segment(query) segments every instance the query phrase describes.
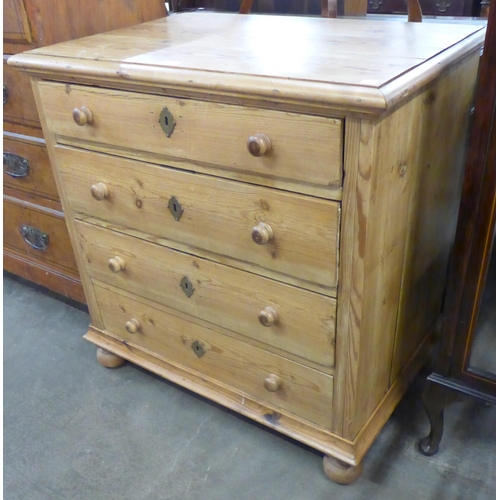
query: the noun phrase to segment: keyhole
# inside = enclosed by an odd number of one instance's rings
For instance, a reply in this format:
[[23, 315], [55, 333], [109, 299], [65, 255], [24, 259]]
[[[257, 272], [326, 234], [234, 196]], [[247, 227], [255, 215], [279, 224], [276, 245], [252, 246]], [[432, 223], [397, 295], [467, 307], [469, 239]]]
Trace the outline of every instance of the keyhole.
[[168, 122], [168, 117], [165, 117], [165, 124], [168, 128], [169, 123]]
[[188, 285], [189, 284], [185, 283], [185, 288], [188, 289]]
[[182, 206], [178, 200], [173, 196], [174, 197], [171, 197], [168, 204], [168, 208], [173, 217], [178, 221], [181, 217], [183, 211]]

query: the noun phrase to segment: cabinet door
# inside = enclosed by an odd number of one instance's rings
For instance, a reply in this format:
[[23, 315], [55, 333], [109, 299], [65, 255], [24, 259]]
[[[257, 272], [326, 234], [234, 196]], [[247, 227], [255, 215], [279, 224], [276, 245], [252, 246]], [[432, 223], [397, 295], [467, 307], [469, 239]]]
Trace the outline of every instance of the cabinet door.
[[4, 18], [3, 22], [4, 40], [5, 41], [21, 43], [31, 43], [32, 39], [29, 25], [24, 4], [24, 0], [4, 0], [3, 7], [3, 12]]

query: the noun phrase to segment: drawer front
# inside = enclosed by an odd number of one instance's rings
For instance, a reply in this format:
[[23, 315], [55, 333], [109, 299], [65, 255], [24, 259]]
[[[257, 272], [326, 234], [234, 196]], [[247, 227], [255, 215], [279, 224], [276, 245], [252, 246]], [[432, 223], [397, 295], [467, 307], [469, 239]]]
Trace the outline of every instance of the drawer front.
[[27, 43], [31, 42], [31, 34], [23, 0], [5, 0], [3, 3], [3, 39], [5, 43], [7, 41], [21, 43]]
[[465, 10], [465, 0], [422, 0], [421, 2], [422, 10], [425, 15], [448, 16], [467, 16], [472, 14], [469, 10], [468, 14]]
[[382, 14], [391, 14], [396, 13], [403, 14], [407, 14], [407, 6], [405, 0], [368, 0], [367, 13]]
[[[57, 159], [66, 192], [78, 218], [86, 214], [119, 226], [123, 232], [139, 231], [170, 240], [166, 243], [175, 247], [177, 241], [189, 245], [189, 253], [199, 253], [196, 248], [216, 253], [211, 257], [221, 261], [224, 256], [230, 256], [232, 265], [239, 267], [244, 263], [252, 265], [255, 272], [278, 277], [285, 282], [298, 277], [306, 288], [309, 282], [324, 287], [325, 293], [333, 294], [337, 283], [337, 265], [339, 214], [338, 202], [322, 200], [171, 169], [100, 154], [57, 147]], [[108, 196], [98, 202], [91, 194], [91, 186], [107, 190]], [[265, 245], [253, 242], [252, 235], [263, 242], [270, 233], [267, 227], [271, 228], [272, 236]]]
[[58, 200], [58, 193], [51, 167], [45, 144], [41, 141], [4, 136], [3, 171], [3, 179], [4, 185], [17, 189], [28, 191], [54, 200]]
[[[456, 16], [471, 15], [464, 12], [465, 4], [464, 0], [420, 0], [421, 9], [424, 15], [446, 16]], [[394, 14], [407, 14], [407, 2], [404, 0], [369, 0], [367, 13]]]
[[[301, 191], [300, 184], [312, 184], [328, 188], [341, 185], [342, 157], [342, 120], [212, 103], [69, 85], [41, 82], [39, 86], [48, 125], [51, 131], [58, 135], [127, 149], [134, 158], [138, 154], [130, 149], [156, 154], [169, 159], [170, 165], [177, 160], [190, 162], [184, 167], [195, 170], [204, 166], [217, 170], [217, 175], [239, 178], [239, 174], [250, 174], [267, 178], [267, 184], [280, 180], [297, 183], [295, 190]], [[92, 114], [92, 122], [82, 126], [76, 124], [72, 116], [74, 108], [88, 107]], [[160, 123], [176, 124], [169, 138]], [[247, 142], [251, 142], [254, 153], [263, 155], [255, 157], [249, 151]], [[169, 116], [160, 116], [164, 108], [168, 110]], [[270, 139], [270, 144], [261, 136], [255, 134], [263, 134]]]
[[77, 274], [77, 267], [63, 214], [46, 208], [29, 203], [24, 203], [9, 197], [4, 197], [4, 245], [22, 252], [27, 255], [73, 271]]
[[6, 64], [8, 56], [4, 56], [4, 62], [3, 67], [4, 73], [3, 77], [4, 93], [4, 105], [3, 109], [5, 121], [11, 121], [15, 123], [20, 123], [29, 126], [40, 127], [38, 114], [31, 86], [30, 77], [26, 74]]
[[[333, 377], [219, 333], [216, 329], [206, 328], [190, 321], [185, 317], [171, 314], [156, 304], [134, 296], [118, 293], [103, 284], [95, 283], [94, 287], [105, 329], [126, 342], [143, 348], [171, 362], [181, 365], [272, 405], [286, 410], [325, 428], [331, 428], [332, 417]], [[129, 333], [127, 327], [134, 331], [133, 324], [137, 333]], [[267, 378], [267, 383], [269, 390], [264, 385]]]
[[291, 354], [300, 361], [332, 374], [334, 355], [333, 348], [335, 328], [336, 301], [328, 297], [257, 276], [108, 230], [77, 222], [80, 243], [87, 269], [92, 278], [102, 281], [231, 330], [251, 341], [256, 341], [273, 347], [287, 357]]

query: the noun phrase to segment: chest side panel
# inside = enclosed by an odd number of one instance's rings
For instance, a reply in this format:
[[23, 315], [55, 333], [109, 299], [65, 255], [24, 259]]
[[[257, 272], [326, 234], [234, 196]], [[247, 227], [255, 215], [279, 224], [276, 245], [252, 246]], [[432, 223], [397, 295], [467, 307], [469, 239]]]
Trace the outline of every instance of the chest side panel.
[[463, 150], [456, 145], [463, 144], [478, 57], [477, 53], [465, 60], [433, 85], [426, 88], [412, 100], [377, 123], [353, 120], [346, 123], [346, 152], [352, 150], [352, 155], [346, 159], [346, 175], [341, 226], [343, 230], [340, 243], [339, 300], [337, 333], [336, 394], [343, 394], [334, 400], [334, 431], [353, 440], [417, 349], [439, 316], [448, 256], [456, 216]]

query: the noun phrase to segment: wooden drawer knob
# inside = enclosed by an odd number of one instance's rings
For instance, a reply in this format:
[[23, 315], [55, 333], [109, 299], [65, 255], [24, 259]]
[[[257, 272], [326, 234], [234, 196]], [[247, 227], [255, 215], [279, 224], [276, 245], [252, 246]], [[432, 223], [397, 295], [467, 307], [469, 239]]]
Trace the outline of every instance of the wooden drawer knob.
[[80, 126], [85, 126], [83, 125], [91, 124], [93, 121], [93, 117], [92, 113], [90, 109], [84, 106], [80, 107], [82, 108], [75, 108], [73, 111], [73, 118], [76, 124]]
[[281, 386], [281, 380], [279, 376], [272, 374], [270, 374], [264, 381], [264, 385], [267, 390], [271, 392], [275, 392], [279, 390]]
[[263, 326], [268, 327], [272, 326], [276, 323], [277, 323], [279, 318], [278, 313], [275, 309], [269, 306], [267, 306], [260, 312], [258, 317], [260, 322]]
[[102, 182], [98, 182], [98, 183], [92, 185], [90, 191], [93, 198], [98, 201], [101, 201], [108, 198], [109, 196], [109, 190], [107, 186], [103, 183]]
[[141, 325], [138, 319], [133, 318], [126, 322], [125, 327], [127, 331], [131, 334], [134, 334], [141, 330]]
[[252, 155], [256, 157], [263, 156], [271, 151], [272, 145], [270, 138], [266, 134], [258, 133], [249, 137], [247, 142], [247, 146], [248, 150]]
[[265, 223], [261, 222], [253, 228], [252, 233], [252, 238], [254, 242], [260, 245], [263, 245], [269, 242], [273, 237], [273, 231], [271, 227]]
[[109, 268], [112, 272], [117, 273], [125, 269], [125, 262], [120, 257], [116, 256], [115, 257], [110, 259], [108, 263]]

